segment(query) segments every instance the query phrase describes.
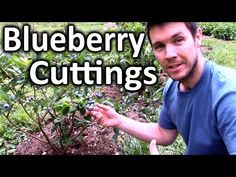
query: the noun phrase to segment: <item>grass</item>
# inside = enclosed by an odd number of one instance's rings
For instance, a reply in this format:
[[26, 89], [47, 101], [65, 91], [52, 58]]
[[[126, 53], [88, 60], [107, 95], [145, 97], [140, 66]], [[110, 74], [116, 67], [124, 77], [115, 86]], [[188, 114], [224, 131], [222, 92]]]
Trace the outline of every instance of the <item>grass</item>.
[[121, 139], [121, 143], [124, 156], [125, 155], [148, 155], [149, 153], [149, 149], [148, 144], [133, 137], [125, 133], [122, 137]]
[[[21, 131], [17, 128], [12, 125], [6, 118], [4, 115], [0, 115], [0, 155], [8, 155], [13, 153], [14, 152], [17, 145], [18, 144], [23, 140], [26, 139], [26, 134]], [[10, 114], [9, 115], [9, 120], [19, 127], [24, 131], [30, 131], [38, 129], [36, 123], [31, 120], [20, 105], [15, 105], [14, 107], [14, 111]], [[7, 113], [4, 114], [7, 115]]]
[[209, 37], [208, 36], [204, 36], [203, 41], [203, 46], [208, 48], [208, 49], [204, 51], [204, 55], [209, 59], [212, 60], [221, 65], [235, 69], [236, 69], [236, 41], [226, 41]]
[[2, 117], [4, 116], [0, 116], [0, 155], [9, 155], [13, 153], [14, 153], [15, 150], [17, 145], [21, 141], [26, 138], [26, 135], [22, 133], [18, 133], [20, 132], [14, 127], [10, 124], [9, 124], [5, 118]]

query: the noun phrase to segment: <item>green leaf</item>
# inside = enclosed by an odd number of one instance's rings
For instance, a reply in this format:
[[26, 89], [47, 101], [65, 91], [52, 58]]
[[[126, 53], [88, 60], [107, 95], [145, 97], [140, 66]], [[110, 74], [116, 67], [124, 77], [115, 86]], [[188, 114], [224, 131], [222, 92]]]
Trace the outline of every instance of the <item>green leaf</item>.
[[114, 106], [112, 102], [106, 100], [102, 102], [104, 103], [101, 103], [112, 107]]
[[77, 111], [77, 108], [74, 106], [72, 106], [69, 111], [69, 113], [73, 113]]
[[87, 115], [88, 116], [84, 116], [84, 119], [90, 121], [91, 121], [91, 116]]
[[62, 111], [61, 111], [63, 115], [67, 115], [69, 113], [70, 109], [70, 107], [69, 106], [65, 106], [63, 105]]
[[121, 111], [122, 109], [121, 104], [119, 102], [115, 102], [114, 105], [115, 110], [117, 111]]
[[0, 148], [4, 143], [4, 139], [2, 138], [0, 138]]
[[2, 90], [0, 90], [0, 100], [4, 100], [5, 102], [9, 102], [10, 100], [10, 99], [7, 93]]
[[54, 119], [53, 121], [55, 125], [58, 124], [60, 124], [62, 122], [58, 119]]
[[67, 145], [69, 145], [73, 144], [73, 142], [70, 138], [66, 138], [65, 141]]
[[83, 108], [80, 108], [82, 109], [79, 109], [79, 112], [82, 114], [80, 115], [84, 115], [86, 112], [87, 111]]
[[113, 128], [114, 134], [112, 138], [113, 138], [113, 140], [117, 143], [118, 142], [119, 130], [118, 128], [114, 127]]
[[62, 110], [63, 106], [61, 105], [56, 105], [52, 108], [57, 112], [60, 112]]

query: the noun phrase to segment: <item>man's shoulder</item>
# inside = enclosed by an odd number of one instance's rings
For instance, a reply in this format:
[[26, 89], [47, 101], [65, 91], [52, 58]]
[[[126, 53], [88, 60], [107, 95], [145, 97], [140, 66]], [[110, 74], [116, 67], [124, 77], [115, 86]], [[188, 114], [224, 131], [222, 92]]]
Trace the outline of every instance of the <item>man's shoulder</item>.
[[236, 70], [234, 69], [223, 66], [220, 65], [212, 62], [209, 62], [209, 64], [212, 69], [212, 82], [216, 82], [211, 84], [217, 85], [218, 84], [231, 87], [234, 89], [236, 89]]
[[221, 100], [227, 96], [227, 95], [231, 95], [230, 98], [233, 95], [236, 95], [236, 70], [219, 65], [212, 62], [210, 63], [211, 69], [211, 91], [212, 95], [213, 103], [215, 103]]

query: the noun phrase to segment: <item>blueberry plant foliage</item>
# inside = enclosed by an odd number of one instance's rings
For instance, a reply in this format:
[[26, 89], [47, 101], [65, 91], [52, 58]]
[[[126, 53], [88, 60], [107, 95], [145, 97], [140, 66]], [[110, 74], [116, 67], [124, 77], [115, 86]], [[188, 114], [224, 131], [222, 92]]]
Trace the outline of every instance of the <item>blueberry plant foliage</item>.
[[[28, 73], [29, 75], [28, 69], [32, 61], [37, 60], [39, 56], [45, 58], [53, 64], [58, 65], [68, 63], [73, 60], [77, 60], [78, 61], [86, 59], [91, 59], [89, 54], [85, 56], [84, 54], [72, 54], [68, 53], [58, 54], [53, 52], [49, 52], [42, 54], [37, 54], [32, 52], [26, 53], [21, 52], [10, 54], [2, 52], [0, 56], [0, 83], [1, 81], [0, 90], [0, 115], [6, 119], [19, 130], [40, 141], [49, 144], [56, 154], [65, 154], [68, 147], [75, 145], [77, 143], [83, 139], [82, 133], [86, 128], [94, 123], [90, 116], [85, 115], [87, 109], [89, 109], [97, 102], [103, 103], [103, 101], [109, 102], [109, 99], [104, 98], [102, 94], [94, 92], [94, 89], [84, 86], [80, 86], [80, 87], [69, 84], [65, 86], [58, 86], [50, 85], [40, 86], [34, 85], [29, 81]], [[42, 132], [45, 138], [44, 139], [40, 139], [22, 129], [21, 125], [15, 123], [12, 116], [14, 112], [17, 112], [19, 108], [22, 108], [30, 120], [37, 125], [38, 129]], [[44, 127], [49, 122], [53, 124], [51, 131], [51, 135], [49, 135], [45, 132]], [[49, 72], [47, 70], [43, 70], [38, 73], [43, 76]]]

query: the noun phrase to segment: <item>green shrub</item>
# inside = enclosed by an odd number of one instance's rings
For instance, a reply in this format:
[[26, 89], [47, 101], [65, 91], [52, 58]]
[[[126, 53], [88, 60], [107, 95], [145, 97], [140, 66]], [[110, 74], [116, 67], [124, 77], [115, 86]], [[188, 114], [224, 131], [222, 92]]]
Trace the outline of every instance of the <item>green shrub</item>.
[[220, 39], [227, 40], [232, 40], [236, 39], [236, 23], [216, 22], [204, 22], [200, 23], [200, 25], [203, 30], [203, 34], [209, 36]]

